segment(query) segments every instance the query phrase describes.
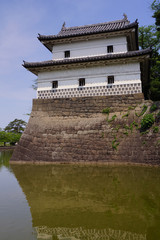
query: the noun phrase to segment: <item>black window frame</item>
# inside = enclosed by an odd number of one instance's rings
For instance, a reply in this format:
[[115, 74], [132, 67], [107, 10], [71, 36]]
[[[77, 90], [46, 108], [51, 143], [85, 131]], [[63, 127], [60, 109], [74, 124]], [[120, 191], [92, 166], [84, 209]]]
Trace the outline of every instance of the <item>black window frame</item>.
[[108, 84], [114, 84], [114, 75], [111, 75], [107, 77], [107, 80]]
[[85, 85], [85, 78], [79, 78], [79, 87], [84, 87]]
[[64, 56], [65, 58], [69, 58], [70, 56], [70, 50], [66, 50], [65, 52], [64, 50]]
[[58, 88], [58, 81], [52, 81], [52, 88], [54, 89]]
[[107, 53], [113, 53], [113, 45], [108, 45], [107, 48]]

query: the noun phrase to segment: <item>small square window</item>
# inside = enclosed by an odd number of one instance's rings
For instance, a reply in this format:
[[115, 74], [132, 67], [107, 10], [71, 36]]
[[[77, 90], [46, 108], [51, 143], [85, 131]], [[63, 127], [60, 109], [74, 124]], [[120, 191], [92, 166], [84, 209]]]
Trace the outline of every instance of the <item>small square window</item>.
[[108, 76], [108, 84], [113, 84], [114, 82], [114, 76]]
[[79, 86], [85, 86], [85, 78], [80, 78], [79, 81]]
[[53, 81], [52, 84], [52, 88], [58, 88], [58, 81]]
[[107, 53], [112, 53], [113, 51], [113, 45], [109, 45], [108, 47], [107, 45]]
[[68, 50], [64, 52], [64, 56], [65, 58], [69, 58], [70, 56], [70, 51]]

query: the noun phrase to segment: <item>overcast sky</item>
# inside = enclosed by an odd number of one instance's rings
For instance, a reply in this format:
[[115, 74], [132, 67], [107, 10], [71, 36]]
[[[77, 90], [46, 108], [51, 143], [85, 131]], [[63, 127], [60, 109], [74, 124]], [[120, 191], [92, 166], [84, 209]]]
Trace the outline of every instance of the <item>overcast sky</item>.
[[89, 24], [98, 23], [116, 20], [123, 18], [123, 13], [127, 14], [129, 20], [132, 22], [138, 18], [139, 26], [153, 24], [152, 12], [150, 6], [153, 0], [70, 0], [1, 0], [0, 3], [0, 128], [4, 128], [8, 123], [16, 118], [28, 121], [28, 117], [26, 114], [31, 112], [32, 104], [32, 99], [36, 97], [36, 91], [32, 90], [31, 86], [37, 75], [32, 74], [22, 67], [23, 60], [31, 62], [37, 61], [50, 60], [52, 57], [51, 53], [37, 40], [38, 33], [46, 35], [58, 34], [64, 21], [66, 22], [66, 27], [77, 26]]

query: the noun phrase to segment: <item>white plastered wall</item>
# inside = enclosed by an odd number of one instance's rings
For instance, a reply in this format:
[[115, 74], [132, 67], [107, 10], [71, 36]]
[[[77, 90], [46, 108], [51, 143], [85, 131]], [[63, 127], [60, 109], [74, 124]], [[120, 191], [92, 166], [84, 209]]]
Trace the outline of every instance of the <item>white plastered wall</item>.
[[84, 68], [80, 68], [68, 70], [63, 70], [39, 73], [38, 78], [38, 91], [45, 90], [51, 90], [52, 88], [52, 82], [54, 81], [58, 81], [58, 88], [61, 89], [73, 88], [77, 88], [79, 83], [79, 78], [85, 78], [85, 82], [86, 82], [85, 86], [87, 87], [94, 86], [99, 86], [106, 85], [107, 83], [107, 76], [114, 75], [114, 84], [122, 84], [141, 83], [140, 63], [129, 63], [127, 64], [119, 64], [104, 66], [94, 67]]
[[58, 44], [60, 45], [53, 46], [53, 52], [52, 50], [53, 56], [53, 60], [60, 59], [64, 59], [64, 51], [70, 50], [70, 58], [83, 57], [87, 56], [91, 56], [107, 54], [107, 46], [112, 45], [113, 45], [113, 54], [116, 53], [127, 52], [127, 44], [126, 37], [120, 36], [121, 37], [116, 37], [101, 39], [85, 41], [68, 43], [69, 44]]

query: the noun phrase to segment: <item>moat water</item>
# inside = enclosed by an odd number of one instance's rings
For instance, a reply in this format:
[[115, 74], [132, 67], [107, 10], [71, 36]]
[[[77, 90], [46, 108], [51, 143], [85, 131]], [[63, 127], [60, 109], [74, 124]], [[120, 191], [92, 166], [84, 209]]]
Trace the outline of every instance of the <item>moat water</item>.
[[29, 164], [17, 165], [9, 164], [9, 160], [13, 152], [8, 151], [0, 153], [0, 240], [87, 240], [160, 240], [160, 167], [117, 165], [54, 165], [33, 165]]

